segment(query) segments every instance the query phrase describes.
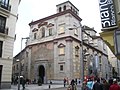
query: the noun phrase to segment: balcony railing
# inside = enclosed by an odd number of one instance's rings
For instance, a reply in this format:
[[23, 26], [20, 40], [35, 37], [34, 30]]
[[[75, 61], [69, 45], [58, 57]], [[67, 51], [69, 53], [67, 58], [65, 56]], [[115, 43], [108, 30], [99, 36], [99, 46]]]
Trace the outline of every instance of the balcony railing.
[[5, 29], [0, 28], [0, 33], [2, 33], [8, 35], [8, 33], [9, 29], [7, 28], [3, 28]]
[[1, 1], [0, 2], [0, 7], [5, 9], [9, 11], [11, 10], [11, 6], [10, 5], [5, 3]]

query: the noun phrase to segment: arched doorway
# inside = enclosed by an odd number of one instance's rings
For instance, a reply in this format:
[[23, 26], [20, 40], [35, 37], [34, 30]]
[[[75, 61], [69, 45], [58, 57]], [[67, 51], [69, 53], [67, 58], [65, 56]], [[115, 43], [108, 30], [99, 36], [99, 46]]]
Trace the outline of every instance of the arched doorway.
[[38, 68], [38, 72], [39, 78], [43, 79], [42, 80], [42, 83], [44, 83], [45, 70], [44, 66], [42, 65], [41, 64]]

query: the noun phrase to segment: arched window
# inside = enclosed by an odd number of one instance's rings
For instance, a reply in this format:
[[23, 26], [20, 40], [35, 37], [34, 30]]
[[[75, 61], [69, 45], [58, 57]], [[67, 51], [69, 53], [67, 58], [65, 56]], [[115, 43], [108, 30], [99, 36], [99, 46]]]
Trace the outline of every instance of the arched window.
[[66, 9], [66, 4], [64, 7], [64, 12]]
[[45, 28], [43, 26], [41, 33], [42, 31], [42, 37], [45, 37]]
[[59, 12], [61, 12], [62, 8], [60, 6], [59, 8]]

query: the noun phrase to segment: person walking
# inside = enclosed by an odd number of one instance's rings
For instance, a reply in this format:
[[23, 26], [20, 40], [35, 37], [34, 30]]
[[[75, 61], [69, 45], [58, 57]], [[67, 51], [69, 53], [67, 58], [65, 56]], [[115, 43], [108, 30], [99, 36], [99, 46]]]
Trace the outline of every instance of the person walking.
[[103, 90], [103, 86], [100, 82], [100, 79], [99, 78], [95, 78], [95, 82], [93, 86], [93, 90]]
[[94, 89], [93, 88], [93, 84], [94, 84], [93, 80], [89, 78], [87, 82], [87, 86], [89, 89], [90, 90]]
[[113, 79], [111, 77], [108, 82], [110, 86], [113, 84]]
[[117, 80], [115, 79], [113, 79], [113, 83], [110, 87], [109, 90], [120, 90], [120, 86], [117, 84]]
[[25, 88], [26, 81], [24, 77], [23, 77], [21, 81], [21, 82], [23, 89], [24, 90]]
[[71, 90], [76, 90], [76, 86], [74, 78], [73, 80], [72, 78], [71, 82], [70, 86], [71, 84]]
[[83, 83], [83, 90], [92, 90], [87, 86], [87, 82], [85, 80]]
[[66, 78], [64, 78], [64, 88], [66, 84]]
[[110, 85], [104, 78], [103, 83], [103, 90], [109, 90]]

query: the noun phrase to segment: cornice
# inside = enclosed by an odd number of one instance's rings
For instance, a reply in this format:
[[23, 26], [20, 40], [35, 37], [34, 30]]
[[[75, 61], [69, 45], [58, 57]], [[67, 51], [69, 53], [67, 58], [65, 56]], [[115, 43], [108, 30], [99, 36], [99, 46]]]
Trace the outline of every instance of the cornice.
[[[25, 47], [19, 54], [22, 52], [24, 52], [27, 48], [32, 47], [39, 44], [43, 44], [49, 42], [55, 43], [54, 44], [58, 42], [58, 40], [62, 39], [66, 39], [69, 38], [69, 40], [73, 40], [74, 42], [74, 40], [78, 42], [78, 43], [82, 43], [81, 42], [80, 40], [75, 38], [71, 36], [65, 36], [67, 37], [63, 37], [52, 40], [45, 42], [47, 41], [44, 42], [32, 44]], [[90, 48], [91, 49], [92, 49], [108, 57], [109, 56], [98, 49], [84, 42], [83, 41], [83, 45]], [[15, 57], [18, 56], [17, 54]]]
[[30, 24], [29, 22], [29, 25], [33, 25], [37, 24], [41, 22], [45, 22], [47, 20], [60, 16], [64, 15], [68, 13], [69, 13], [77, 19], [77, 20], [82, 21], [82, 19], [70, 9], [69, 9], [67, 10], [66, 10], [62, 12], [55, 14], [52, 15], [38, 20], [34, 21], [33, 20]]

